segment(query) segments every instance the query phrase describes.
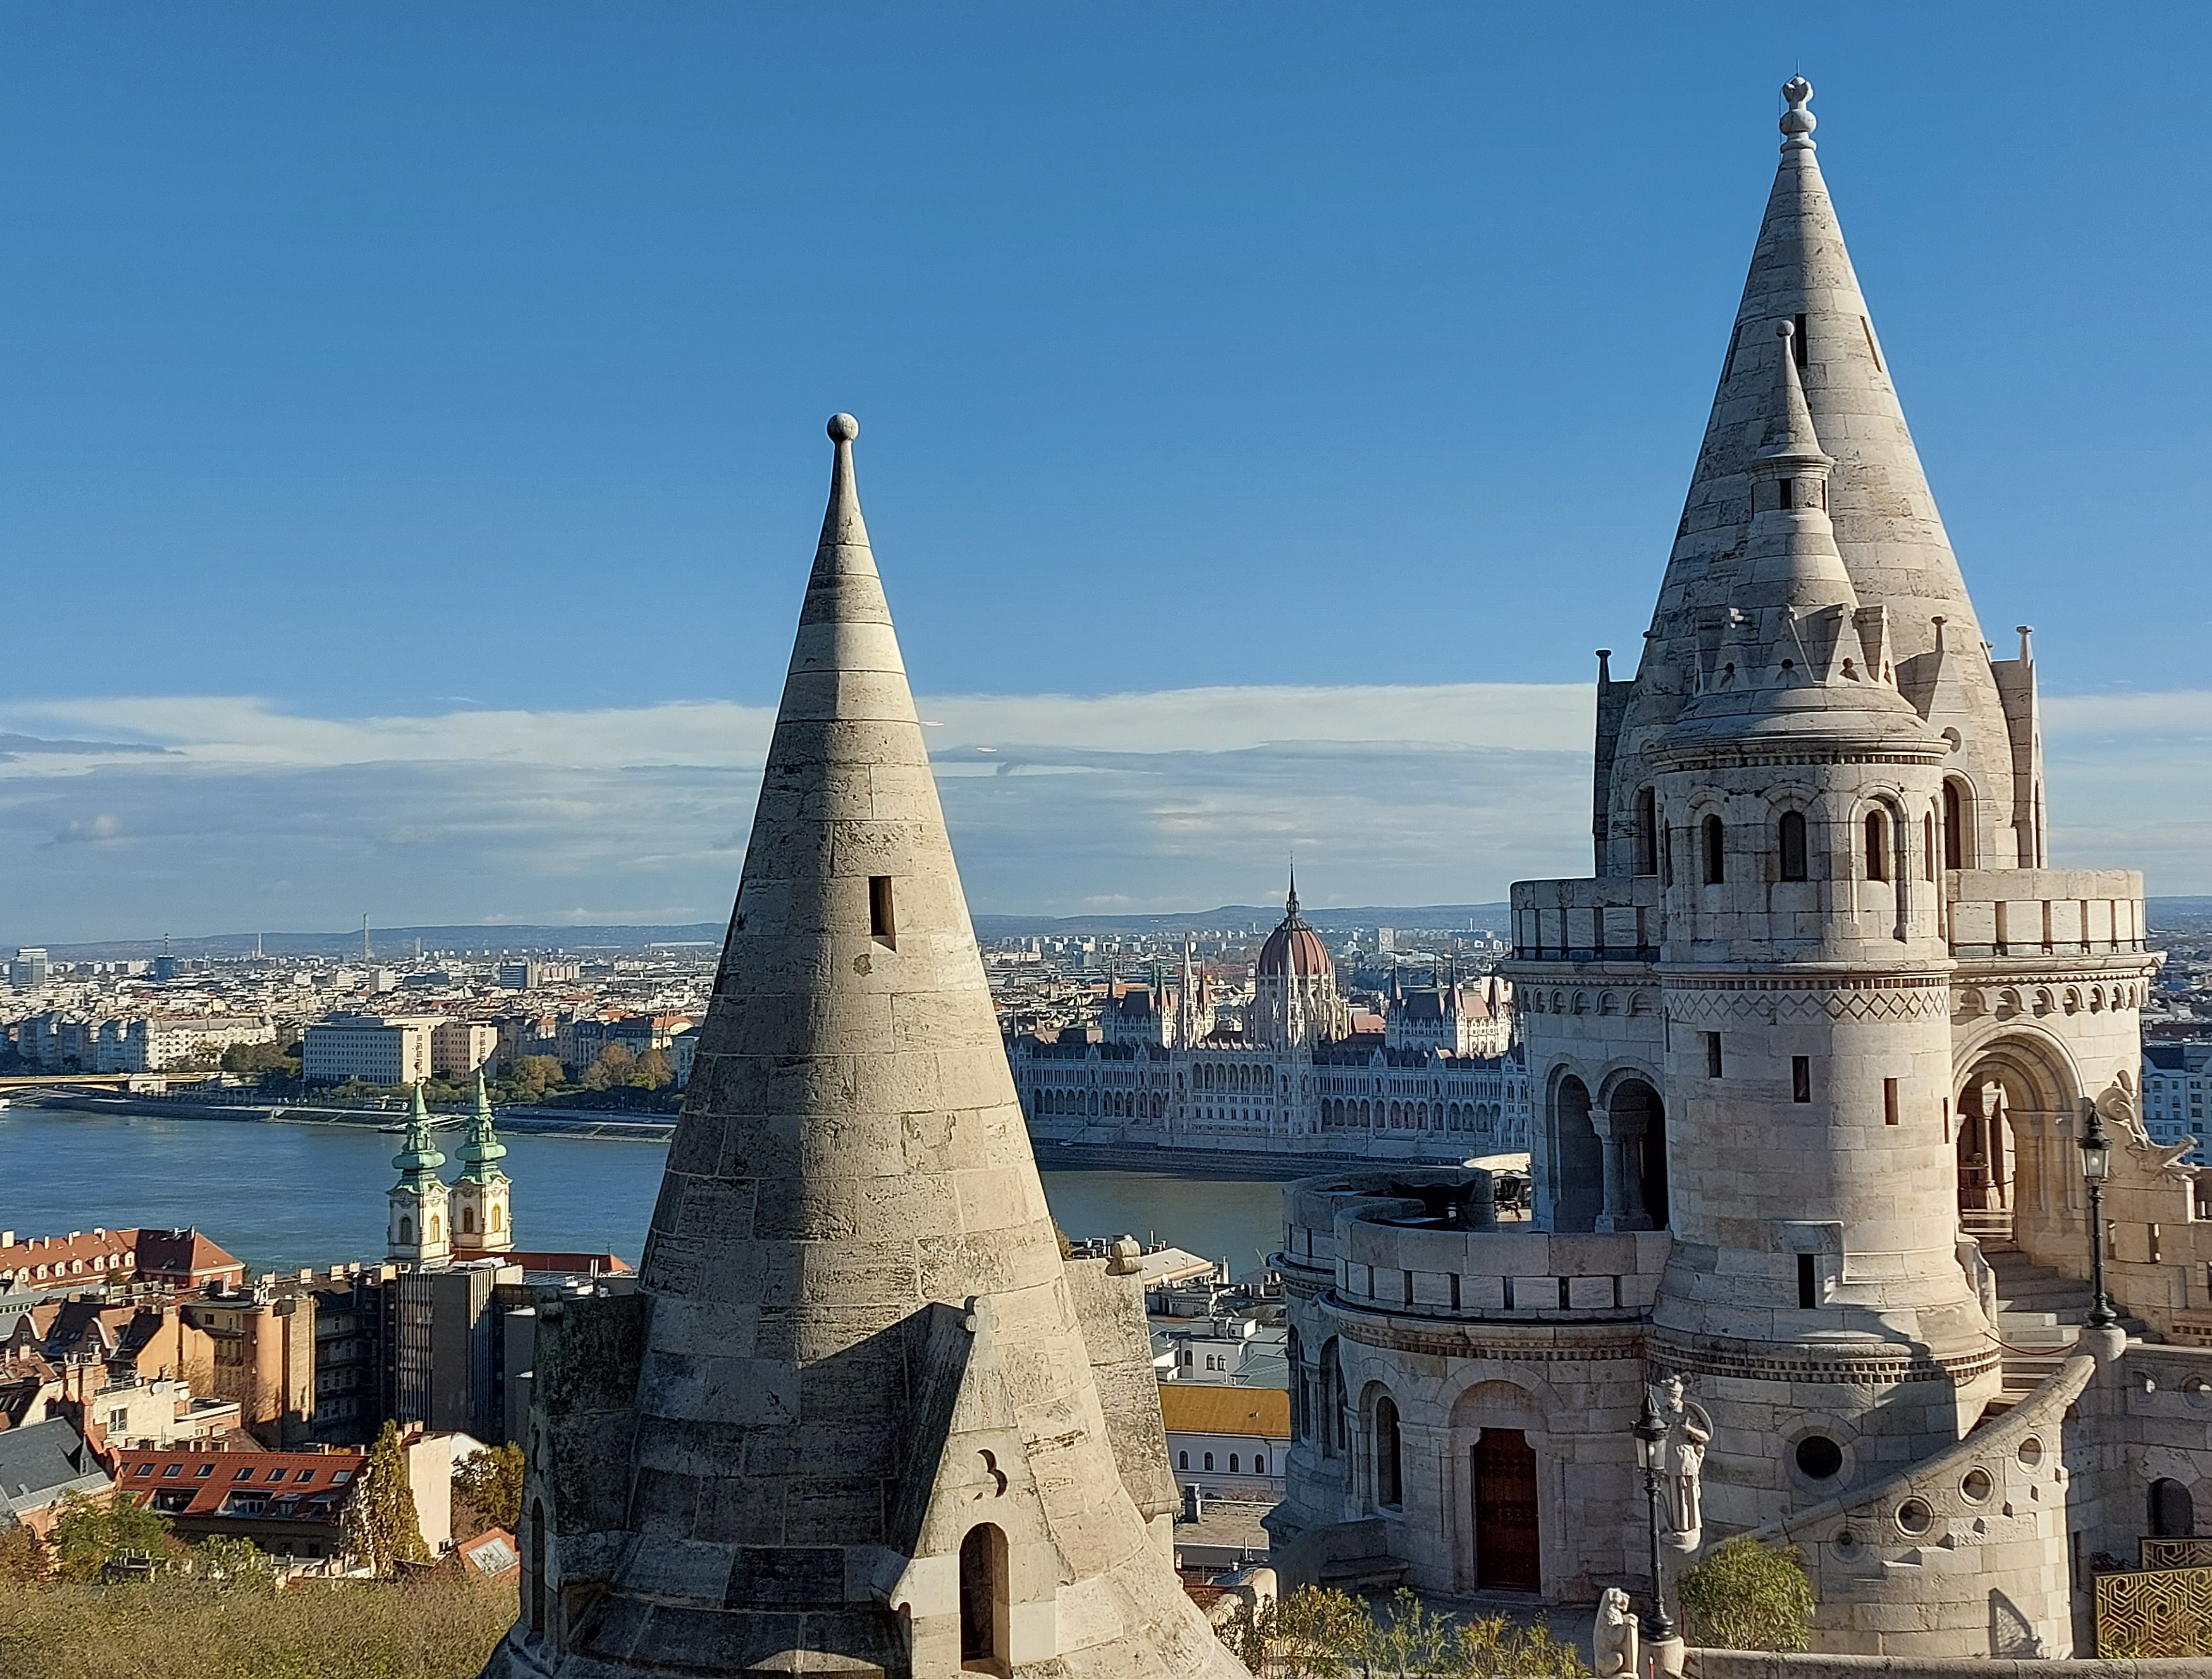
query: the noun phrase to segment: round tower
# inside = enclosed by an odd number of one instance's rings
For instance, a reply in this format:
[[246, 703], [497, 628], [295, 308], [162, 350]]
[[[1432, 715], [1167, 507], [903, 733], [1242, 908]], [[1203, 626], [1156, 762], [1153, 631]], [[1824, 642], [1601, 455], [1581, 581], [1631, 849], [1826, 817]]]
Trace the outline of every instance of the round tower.
[[477, 1076], [475, 1112], [468, 1137], [455, 1152], [464, 1168], [450, 1191], [453, 1245], [458, 1253], [493, 1254], [509, 1251], [514, 1244], [511, 1220], [511, 1181], [498, 1164], [508, 1152], [496, 1135], [485, 1082], [480, 1069]]
[[418, 1266], [442, 1265], [451, 1258], [448, 1188], [437, 1174], [446, 1159], [433, 1141], [420, 1082], [413, 1086], [412, 1110], [403, 1148], [392, 1160], [401, 1178], [389, 1193], [388, 1254], [393, 1260]]
[[1751, 354], [1766, 358], [1772, 393], [1763, 440], [1747, 461], [1749, 526], [1710, 608], [1698, 616], [1680, 713], [1643, 743], [1657, 822], [1665, 932], [1658, 970], [1664, 1017], [1674, 1251], [1653, 1312], [1650, 1357], [1656, 1369], [1692, 1376], [1713, 1414], [1711, 1513], [1723, 1526], [1753, 1525], [1776, 1506], [1825, 1497], [1867, 1465], [1913, 1457], [1962, 1437], [1997, 1389], [1998, 1354], [1955, 1247], [1948, 951], [1938, 911], [1939, 828], [1948, 741], [1897, 689], [1883, 613], [1863, 610], [1838, 550], [1829, 511], [1829, 471], [1802, 391], [1793, 321], [1784, 319]]

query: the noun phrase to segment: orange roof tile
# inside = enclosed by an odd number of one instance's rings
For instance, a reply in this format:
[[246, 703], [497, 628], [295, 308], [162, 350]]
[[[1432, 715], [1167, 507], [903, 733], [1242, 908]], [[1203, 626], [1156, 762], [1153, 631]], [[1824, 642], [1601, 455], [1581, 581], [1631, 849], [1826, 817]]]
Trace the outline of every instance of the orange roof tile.
[[1289, 1394], [1285, 1389], [1220, 1386], [1176, 1382], [1160, 1384], [1159, 1392], [1164, 1426], [1170, 1433], [1231, 1434], [1285, 1440], [1291, 1437]]

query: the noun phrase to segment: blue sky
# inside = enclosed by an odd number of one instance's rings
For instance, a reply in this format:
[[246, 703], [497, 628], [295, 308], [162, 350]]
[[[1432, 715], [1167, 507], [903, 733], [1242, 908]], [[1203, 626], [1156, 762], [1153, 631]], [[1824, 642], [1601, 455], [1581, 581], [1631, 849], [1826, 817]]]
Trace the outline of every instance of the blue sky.
[[1636, 645], [1671, 534], [1774, 160], [1779, 82], [1799, 68], [1817, 84], [1822, 160], [1936, 490], [1987, 624], [2033, 623], [2053, 715], [2053, 814], [2062, 861], [2145, 863], [2155, 891], [2211, 891], [2203, 520], [2208, 167], [2181, 67], [2203, 61], [2212, 28], [2201, 8], [560, 6], [46, 8], [0, 3], [0, 734], [161, 744], [164, 755], [19, 754], [0, 766], [0, 939], [379, 922], [720, 916], [750, 811], [753, 709], [773, 705], [823, 491], [827, 412], [859, 413], [864, 496], [918, 691], [969, 697], [942, 757], [1036, 733], [1034, 696], [1066, 697], [1027, 776], [948, 775], [947, 804], [978, 909], [1163, 908], [1258, 896], [1296, 843], [1318, 903], [1494, 898], [1516, 875], [1576, 870], [1590, 648]]

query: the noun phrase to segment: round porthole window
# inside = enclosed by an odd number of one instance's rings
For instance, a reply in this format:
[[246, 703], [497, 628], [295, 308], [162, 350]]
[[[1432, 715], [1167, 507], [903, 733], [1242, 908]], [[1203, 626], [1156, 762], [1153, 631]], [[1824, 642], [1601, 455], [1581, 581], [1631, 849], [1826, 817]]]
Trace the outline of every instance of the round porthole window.
[[1836, 1476], [1843, 1464], [1842, 1449], [1834, 1440], [1824, 1435], [1810, 1434], [1800, 1439], [1795, 1449], [1795, 1461], [1799, 1470], [1809, 1478], [1817, 1481], [1824, 1481]]
[[1934, 1518], [1931, 1508], [1924, 1500], [1916, 1497], [1908, 1499], [1899, 1506], [1895, 1517], [1898, 1526], [1905, 1534], [1917, 1536], [1927, 1533], [1933, 1524]]
[[2016, 1450], [2016, 1457], [2023, 1466], [2032, 1469], [2039, 1464], [2044, 1453], [2043, 1445], [2039, 1438], [2031, 1435], [2021, 1441]]
[[1978, 1467], [1970, 1469], [1961, 1481], [1960, 1487], [1960, 1495], [1970, 1503], [1978, 1504], [1985, 1502], [1991, 1495], [1993, 1489], [1992, 1477], [1984, 1470]]
[[1854, 1560], [1860, 1555], [1862, 1548], [1855, 1532], [1846, 1528], [1837, 1534], [1832, 1542], [1835, 1554], [1839, 1560], [1848, 1562]]

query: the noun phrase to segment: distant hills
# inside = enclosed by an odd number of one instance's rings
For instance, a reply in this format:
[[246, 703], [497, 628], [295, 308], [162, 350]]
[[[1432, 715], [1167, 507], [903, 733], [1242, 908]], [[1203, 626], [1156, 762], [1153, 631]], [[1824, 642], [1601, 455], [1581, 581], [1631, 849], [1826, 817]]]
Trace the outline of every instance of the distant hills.
[[[465, 924], [371, 928], [369, 942], [378, 959], [411, 958], [416, 950], [492, 952], [562, 950], [573, 952], [634, 951], [654, 946], [720, 946], [726, 930], [720, 921], [673, 925], [562, 926]], [[978, 914], [973, 920], [979, 938], [1102, 936], [1271, 928], [1281, 919], [1281, 906], [1227, 904], [1203, 910], [1141, 915], [1027, 916]], [[1408, 930], [1474, 930], [1504, 935], [1509, 929], [1509, 907], [1504, 902], [1467, 904], [1301, 908], [1304, 919], [1323, 933], [1345, 934], [1380, 925]], [[229, 934], [168, 940], [169, 952], [185, 958], [237, 957], [252, 952], [257, 937], [269, 955], [359, 957], [362, 935], [354, 931]], [[163, 940], [156, 938], [50, 945], [50, 954], [60, 962], [146, 959], [163, 952]], [[2212, 897], [2170, 897], [2148, 899], [2148, 918], [2154, 932], [2212, 928]]]

